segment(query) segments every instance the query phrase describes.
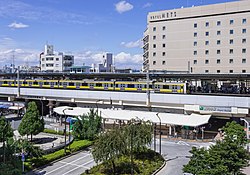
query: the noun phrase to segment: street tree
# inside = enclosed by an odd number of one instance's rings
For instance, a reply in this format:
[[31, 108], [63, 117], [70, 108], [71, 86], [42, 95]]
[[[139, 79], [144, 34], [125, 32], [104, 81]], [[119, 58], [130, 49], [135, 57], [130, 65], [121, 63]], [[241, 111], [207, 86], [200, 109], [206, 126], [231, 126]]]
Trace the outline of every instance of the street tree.
[[112, 166], [113, 173], [115, 174], [116, 172], [115, 160], [124, 155], [130, 155], [131, 165], [131, 172], [133, 172], [133, 161], [134, 153], [142, 151], [146, 149], [146, 146], [150, 144], [152, 140], [152, 125], [151, 123], [147, 121], [147, 122], [139, 120], [132, 120], [127, 123], [129, 124], [119, 128], [115, 128], [112, 130], [101, 134], [95, 143], [92, 152], [93, 156], [96, 162], [102, 162], [111, 166]]
[[86, 139], [90, 140], [94, 140], [95, 139], [97, 134], [101, 131], [101, 118], [98, 114], [98, 111], [94, 109], [90, 109], [90, 112], [78, 118], [76, 122], [74, 123], [73, 128], [73, 134], [76, 139], [82, 140]]
[[114, 128], [114, 129], [101, 134], [100, 134], [98, 138], [95, 142], [92, 152], [94, 159], [97, 163], [100, 162], [104, 162], [102, 163], [107, 164], [108, 167], [112, 167], [113, 174], [115, 174], [116, 171], [115, 160], [126, 152], [126, 146], [125, 148], [126, 143], [124, 137], [124, 129], [122, 128]]
[[39, 113], [39, 111], [35, 102], [30, 102], [29, 101], [27, 110], [18, 128], [19, 133], [23, 136], [26, 135], [31, 135], [31, 142], [32, 140], [32, 135], [36, 135], [43, 131], [44, 129], [44, 121], [41, 117]]
[[247, 166], [250, 159], [249, 155], [245, 147], [247, 142], [246, 137], [245, 131], [244, 131], [243, 127], [235, 122], [225, 124], [227, 125], [221, 129], [224, 131], [224, 139], [220, 141], [217, 141], [215, 145], [211, 146], [210, 149], [206, 150], [204, 148], [200, 149], [194, 148], [190, 151], [192, 154], [191, 158], [188, 164], [184, 166], [183, 171], [195, 174], [214, 175], [227, 175], [242, 174], [241, 169]]

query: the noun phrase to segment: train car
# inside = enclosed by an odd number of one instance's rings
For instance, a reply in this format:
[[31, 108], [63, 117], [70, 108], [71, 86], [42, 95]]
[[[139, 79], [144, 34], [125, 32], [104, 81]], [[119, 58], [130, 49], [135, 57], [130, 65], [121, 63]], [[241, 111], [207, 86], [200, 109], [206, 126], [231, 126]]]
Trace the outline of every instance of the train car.
[[[105, 81], [83, 80], [50, 80], [36, 79], [32, 80], [30, 79], [24, 80], [26, 79], [22, 79], [18, 81], [20, 87], [35, 88], [41, 88], [62, 89], [66, 89], [89, 90], [119, 91], [138, 92], [145, 92], [148, 90], [153, 91], [157, 93], [186, 93], [186, 85], [185, 83], [171, 82], [172, 83], [166, 82], [150, 82], [149, 85], [149, 90], [147, 87], [147, 83], [144, 81]], [[17, 87], [18, 85], [18, 84], [17, 80], [4, 79], [0, 79], [0, 86], [5, 87]]]

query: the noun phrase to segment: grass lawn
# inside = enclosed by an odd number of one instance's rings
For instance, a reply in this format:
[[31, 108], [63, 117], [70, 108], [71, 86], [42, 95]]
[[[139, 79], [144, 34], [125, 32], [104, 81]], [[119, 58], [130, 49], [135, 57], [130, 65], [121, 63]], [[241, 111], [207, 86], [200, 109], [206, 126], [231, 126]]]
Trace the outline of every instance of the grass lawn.
[[[164, 162], [164, 160], [161, 155], [151, 150], [147, 150], [139, 153], [135, 153], [134, 160], [134, 165], [133, 170], [134, 168], [134, 174], [137, 174], [150, 175], [155, 171], [161, 167]], [[89, 172], [89, 174], [102, 175], [106, 175], [117, 174], [121, 175], [122, 174], [131, 174], [131, 166], [130, 157], [128, 156], [121, 156], [119, 159], [115, 160], [116, 171], [115, 173], [113, 172], [111, 162], [103, 163], [96, 166], [92, 168]], [[86, 175], [86, 173], [81, 174]]]
[[[64, 151], [64, 149], [59, 149], [61, 150], [56, 151], [53, 153], [48, 154], [43, 156], [39, 158], [35, 158], [27, 159], [27, 162], [26, 160], [25, 165], [26, 169], [31, 170], [38, 167], [45, 165], [55, 160], [65, 156]], [[70, 152], [68, 149], [66, 155], [68, 155], [72, 153], [83, 149], [91, 145], [92, 145], [92, 141], [84, 140], [81, 140], [77, 141], [73, 141], [73, 142], [70, 146]]]

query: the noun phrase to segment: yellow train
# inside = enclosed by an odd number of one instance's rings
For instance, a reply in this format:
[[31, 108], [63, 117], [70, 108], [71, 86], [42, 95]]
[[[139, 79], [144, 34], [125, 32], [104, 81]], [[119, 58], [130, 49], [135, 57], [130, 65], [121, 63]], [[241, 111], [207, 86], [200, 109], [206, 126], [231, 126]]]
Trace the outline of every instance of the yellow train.
[[[52, 80], [36, 79], [32, 80], [28, 79], [26, 80], [23, 79], [19, 80], [19, 86], [23, 88], [23, 87], [32, 88], [43, 88], [66, 89], [89, 90], [119, 91], [138, 92], [146, 92], [147, 90], [147, 83], [144, 81], [105, 81], [83, 80]], [[154, 92], [165, 93], [186, 93], [186, 85], [185, 83], [175, 82], [150, 82], [149, 85], [149, 90]], [[18, 82], [17, 80], [9, 79], [0, 79], [0, 87], [16, 87], [18, 86]]]

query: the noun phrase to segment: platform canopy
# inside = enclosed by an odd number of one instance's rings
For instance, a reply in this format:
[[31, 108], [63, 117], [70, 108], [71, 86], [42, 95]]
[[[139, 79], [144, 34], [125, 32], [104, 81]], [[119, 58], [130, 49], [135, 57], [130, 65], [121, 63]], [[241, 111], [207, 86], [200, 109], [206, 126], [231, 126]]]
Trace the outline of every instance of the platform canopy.
[[[140, 119], [146, 121], [148, 120], [154, 123], [160, 123], [160, 119], [162, 124], [178, 125], [182, 126], [186, 126], [195, 127], [208, 123], [209, 118], [210, 119], [211, 115], [203, 115], [195, 114], [187, 115], [181, 114], [154, 112], [143, 111], [139, 111], [115, 109], [98, 109], [101, 113], [101, 117], [106, 119], [123, 120], [128, 121], [126, 120], [137, 119], [135, 118]], [[80, 116], [89, 112], [91, 108], [70, 107], [68, 106], [60, 106], [62, 107], [58, 107], [54, 108], [54, 112], [55, 112], [61, 115], [65, 115], [76, 116]], [[159, 118], [157, 116], [158, 114]]]

